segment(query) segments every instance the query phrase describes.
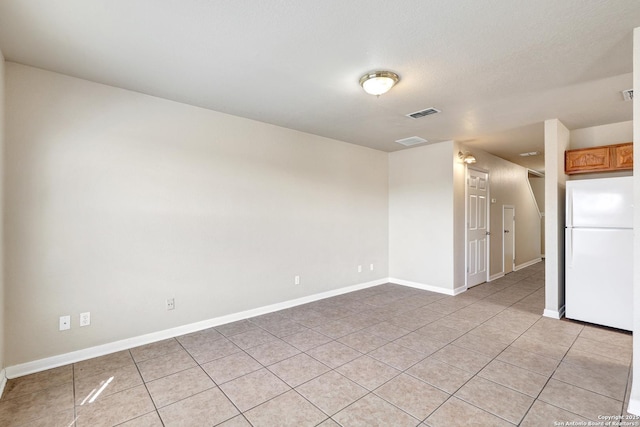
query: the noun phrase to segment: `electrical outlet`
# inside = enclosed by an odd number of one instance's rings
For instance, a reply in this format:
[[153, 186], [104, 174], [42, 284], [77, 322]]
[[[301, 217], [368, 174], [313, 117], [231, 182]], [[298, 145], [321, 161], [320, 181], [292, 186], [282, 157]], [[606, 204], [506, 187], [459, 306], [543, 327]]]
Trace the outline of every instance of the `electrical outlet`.
[[358, 273], [361, 273], [362, 271], [362, 265], [358, 265], [357, 269]]
[[90, 324], [90, 312], [83, 312], [85, 313], [80, 313], [80, 326], [82, 327], [91, 325]]
[[167, 310], [174, 310], [175, 308], [175, 299], [173, 298], [169, 298], [171, 299], [167, 299], [166, 302]]
[[61, 316], [59, 319], [59, 330], [61, 331], [70, 329], [71, 325], [71, 318], [70, 314], [65, 316]]
[[297, 275], [295, 276], [294, 277], [294, 284], [296, 285], [300, 285], [300, 277], [301, 276]]
[[372, 262], [370, 265], [370, 271], [374, 271], [374, 265]]

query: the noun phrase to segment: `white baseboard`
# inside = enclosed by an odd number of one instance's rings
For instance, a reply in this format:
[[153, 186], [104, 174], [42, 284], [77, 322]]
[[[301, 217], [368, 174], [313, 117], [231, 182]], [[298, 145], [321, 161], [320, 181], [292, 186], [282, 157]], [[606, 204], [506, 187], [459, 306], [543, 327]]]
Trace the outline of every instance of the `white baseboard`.
[[542, 261], [542, 258], [537, 258], [532, 260], [531, 260], [522, 264], [518, 265], [514, 267], [514, 271], [517, 271], [525, 268], [538, 263]]
[[391, 283], [407, 286], [419, 289], [453, 296], [458, 294], [466, 290], [466, 286], [460, 287], [453, 289], [447, 289], [431, 285], [394, 278], [390, 278], [387, 280]]
[[505, 276], [504, 272], [500, 272], [490, 276], [488, 282], [490, 282], [496, 280]]
[[390, 279], [384, 278], [341, 288], [291, 300], [210, 319], [144, 335], [129, 338], [105, 344], [33, 361], [6, 367], [0, 374], [6, 383], [6, 377], [10, 379], [82, 361], [147, 344], [175, 337], [232, 322], [273, 312], [319, 300], [379, 285], [389, 283]]
[[6, 371], [7, 370], [4, 369], [0, 370], [0, 399], [2, 396], [7, 382]]
[[456, 288], [454, 288], [453, 293], [454, 296], [462, 293], [466, 291], [469, 288], [465, 285], [461, 286]]
[[565, 306], [563, 305], [559, 310], [555, 310], [545, 309], [542, 316], [556, 319], [560, 319], [564, 317], [565, 313]]

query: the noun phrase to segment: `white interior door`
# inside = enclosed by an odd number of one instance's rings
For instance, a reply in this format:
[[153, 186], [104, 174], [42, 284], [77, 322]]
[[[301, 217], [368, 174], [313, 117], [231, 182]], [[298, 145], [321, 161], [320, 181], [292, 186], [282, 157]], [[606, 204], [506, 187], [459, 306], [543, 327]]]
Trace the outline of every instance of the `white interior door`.
[[471, 287], [487, 281], [488, 261], [488, 237], [489, 233], [488, 222], [488, 211], [489, 207], [488, 202], [489, 191], [488, 184], [488, 173], [479, 171], [472, 169], [468, 169], [467, 190], [467, 287]]
[[511, 206], [503, 206], [503, 268], [504, 274], [512, 272], [515, 266], [515, 207]]

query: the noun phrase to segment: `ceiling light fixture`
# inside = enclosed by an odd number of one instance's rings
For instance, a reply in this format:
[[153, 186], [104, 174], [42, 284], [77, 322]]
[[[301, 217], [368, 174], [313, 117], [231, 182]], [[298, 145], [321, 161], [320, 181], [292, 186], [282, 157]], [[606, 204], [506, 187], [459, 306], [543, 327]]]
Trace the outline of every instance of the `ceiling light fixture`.
[[466, 152], [464, 153], [460, 151], [458, 153], [458, 157], [463, 163], [467, 164], [471, 164], [476, 163], [476, 159], [470, 152]]
[[389, 91], [393, 86], [399, 82], [399, 76], [395, 73], [388, 71], [375, 71], [364, 75], [361, 77], [359, 82], [365, 92], [369, 94], [379, 96]]

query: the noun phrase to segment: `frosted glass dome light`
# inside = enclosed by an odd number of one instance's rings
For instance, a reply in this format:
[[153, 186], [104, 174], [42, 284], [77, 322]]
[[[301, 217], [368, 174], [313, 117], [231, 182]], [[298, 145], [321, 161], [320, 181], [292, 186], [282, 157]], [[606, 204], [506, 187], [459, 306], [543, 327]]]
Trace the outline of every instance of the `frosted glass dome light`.
[[374, 72], [365, 74], [360, 79], [360, 84], [366, 93], [378, 96], [387, 92], [399, 81], [399, 76], [395, 73], [388, 71], [376, 71]]

